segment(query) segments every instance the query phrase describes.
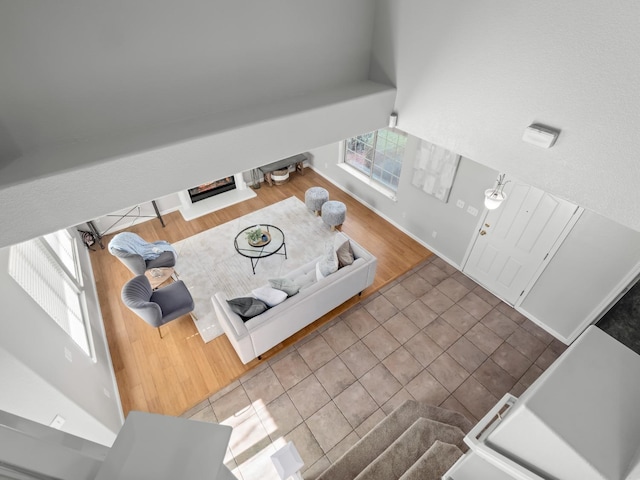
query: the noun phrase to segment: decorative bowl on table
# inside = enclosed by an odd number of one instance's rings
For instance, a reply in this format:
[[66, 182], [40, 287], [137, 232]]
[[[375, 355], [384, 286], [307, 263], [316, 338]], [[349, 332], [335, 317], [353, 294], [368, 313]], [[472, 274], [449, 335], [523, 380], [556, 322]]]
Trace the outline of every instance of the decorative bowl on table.
[[267, 245], [271, 241], [271, 237], [269, 233], [261, 230], [260, 228], [247, 232], [247, 240], [250, 246], [257, 247], [261, 247]]

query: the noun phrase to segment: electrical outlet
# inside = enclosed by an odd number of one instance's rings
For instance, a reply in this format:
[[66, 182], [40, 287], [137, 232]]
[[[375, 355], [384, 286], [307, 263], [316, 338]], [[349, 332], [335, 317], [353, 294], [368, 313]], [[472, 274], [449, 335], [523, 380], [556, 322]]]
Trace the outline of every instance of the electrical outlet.
[[436, 239], [434, 238], [436, 238], [438, 233], [437, 231], [433, 231], [432, 234], [432, 238]]
[[478, 213], [478, 209], [470, 205], [467, 209], [467, 213], [475, 217]]
[[328, 164], [326, 161], [324, 165], [325, 169], [328, 169]]
[[110, 393], [108, 389], [103, 387], [103, 393], [107, 398], [111, 398], [111, 397]]
[[406, 212], [402, 212], [402, 218], [405, 219], [407, 215]]
[[464, 208], [465, 204], [464, 200], [458, 199], [456, 203], [456, 206], [461, 209]]
[[72, 357], [72, 353], [66, 346], [64, 349], [64, 354], [66, 359], [70, 362], [74, 361], [73, 360]]

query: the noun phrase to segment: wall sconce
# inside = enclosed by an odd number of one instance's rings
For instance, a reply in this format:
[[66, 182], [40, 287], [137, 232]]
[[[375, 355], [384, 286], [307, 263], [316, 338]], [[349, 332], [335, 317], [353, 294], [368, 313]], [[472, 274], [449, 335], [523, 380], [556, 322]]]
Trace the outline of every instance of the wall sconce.
[[554, 145], [561, 131], [541, 124], [532, 124], [526, 128], [522, 138], [525, 142], [544, 148], [549, 148]]
[[504, 192], [504, 186], [510, 181], [504, 182], [505, 174], [498, 175], [496, 186], [492, 189], [487, 189], [485, 192], [484, 206], [489, 210], [493, 210], [499, 207], [503, 200], [507, 198]]
[[390, 128], [395, 128], [397, 124], [398, 115], [395, 112], [390, 114], [388, 126]]

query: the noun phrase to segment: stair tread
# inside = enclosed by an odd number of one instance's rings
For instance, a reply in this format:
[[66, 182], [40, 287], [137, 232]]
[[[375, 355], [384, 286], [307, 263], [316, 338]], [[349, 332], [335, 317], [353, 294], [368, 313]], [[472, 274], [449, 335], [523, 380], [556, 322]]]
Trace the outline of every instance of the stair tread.
[[354, 480], [396, 480], [411, 468], [437, 440], [450, 444], [462, 446], [464, 437], [463, 432], [457, 427], [425, 418], [419, 418], [403, 433], [384, 450], [381, 454], [356, 476]]
[[455, 445], [436, 440], [432, 446], [398, 479], [401, 480], [439, 480], [464, 453]]
[[467, 433], [472, 427], [471, 422], [459, 413], [413, 400], [407, 400], [378, 424], [331, 466], [319, 476], [317, 480], [352, 480], [370, 464], [418, 418], [426, 418], [458, 427], [463, 433]]

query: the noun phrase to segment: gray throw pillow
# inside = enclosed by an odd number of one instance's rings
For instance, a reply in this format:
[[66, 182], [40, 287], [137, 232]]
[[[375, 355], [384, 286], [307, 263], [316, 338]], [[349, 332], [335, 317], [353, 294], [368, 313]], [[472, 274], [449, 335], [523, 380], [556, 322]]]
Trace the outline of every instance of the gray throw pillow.
[[290, 279], [286, 278], [277, 278], [273, 279], [269, 279], [268, 281], [270, 285], [274, 288], [285, 292], [289, 297], [295, 295], [300, 290], [301, 286]]
[[245, 321], [258, 315], [264, 312], [268, 309], [268, 306], [262, 301], [252, 297], [239, 297], [227, 301], [232, 311], [240, 316]]
[[338, 269], [338, 259], [336, 253], [334, 249], [333, 243], [327, 243], [325, 247], [325, 253], [317, 265], [318, 280], [321, 280], [320, 276], [323, 278], [331, 274], [336, 272]]
[[336, 251], [336, 256], [337, 254], [339, 268], [350, 265], [354, 262], [355, 258], [354, 259], [354, 254], [349, 241], [347, 239]]
[[300, 291], [305, 289], [312, 285], [316, 282], [316, 273], [314, 269], [304, 274], [299, 276], [294, 279], [294, 282], [300, 286]]

